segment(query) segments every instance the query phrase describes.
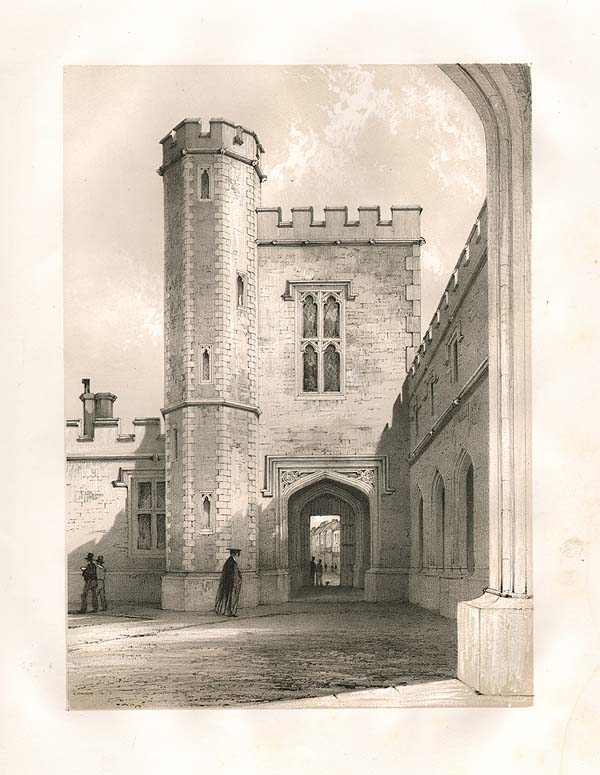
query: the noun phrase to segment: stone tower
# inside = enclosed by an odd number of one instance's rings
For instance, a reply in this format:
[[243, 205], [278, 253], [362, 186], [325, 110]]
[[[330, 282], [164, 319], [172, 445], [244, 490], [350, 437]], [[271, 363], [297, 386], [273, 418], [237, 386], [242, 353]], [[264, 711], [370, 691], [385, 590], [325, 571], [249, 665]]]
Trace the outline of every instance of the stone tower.
[[257, 559], [257, 454], [258, 432], [257, 381], [257, 282], [256, 209], [260, 204], [261, 169], [260, 158], [263, 148], [254, 132], [221, 119], [210, 119], [210, 131], [203, 133], [201, 119], [184, 119], [162, 140], [163, 162], [158, 171], [164, 181], [165, 246], [165, 379], [167, 556], [162, 588], [162, 608], [181, 610], [209, 610], [213, 606], [221, 568], [230, 547], [241, 548], [240, 566], [243, 574], [242, 605], [258, 604]]

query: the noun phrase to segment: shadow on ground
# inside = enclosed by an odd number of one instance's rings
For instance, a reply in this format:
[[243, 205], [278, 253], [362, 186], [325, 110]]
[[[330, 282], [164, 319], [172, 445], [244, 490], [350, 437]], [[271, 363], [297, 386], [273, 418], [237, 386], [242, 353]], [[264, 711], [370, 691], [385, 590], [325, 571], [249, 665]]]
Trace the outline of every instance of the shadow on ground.
[[239, 619], [223, 619], [217, 616], [156, 611], [122, 610], [94, 617], [70, 617], [68, 640], [68, 670], [69, 704], [72, 709], [104, 708], [177, 707], [246, 705], [343, 693], [356, 690], [405, 685], [455, 677], [456, 656], [456, 622], [409, 604], [341, 603], [294, 603], [241, 611]]

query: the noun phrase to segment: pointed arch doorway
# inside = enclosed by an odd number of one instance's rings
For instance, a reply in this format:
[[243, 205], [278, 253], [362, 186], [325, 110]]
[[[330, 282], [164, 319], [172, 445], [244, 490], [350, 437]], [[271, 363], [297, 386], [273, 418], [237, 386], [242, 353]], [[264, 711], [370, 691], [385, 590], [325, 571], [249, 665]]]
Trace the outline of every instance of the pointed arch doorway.
[[332, 481], [322, 480], [300, 490], [292, 495], [288, 504], [288, 557], [291, 595], [311, 586], [310, 563], [312, 554], [310, 536], [311, 518], [326, 516], [339, 519], [339, 545], [340, 587], [345, 588], [364, 589], [364, 575], [370, 564], [370, 520], [368, 499], [358, 490]]

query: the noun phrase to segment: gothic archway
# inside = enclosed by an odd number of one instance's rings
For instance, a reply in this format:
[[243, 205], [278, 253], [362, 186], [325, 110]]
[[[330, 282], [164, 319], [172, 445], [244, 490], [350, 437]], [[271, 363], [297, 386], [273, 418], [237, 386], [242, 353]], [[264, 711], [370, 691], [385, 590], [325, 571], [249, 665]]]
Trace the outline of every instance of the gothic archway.
[[363, 588], [365, 571], [370, 567], [370, 534], [371, 530], [369, 500], [361, 490], [330, 478], [321, 478], [292, 493], [287, 504], [288, 563], [290, 578], [290, 590], [292, 594], [310, 585], [310, 517], [323, 515], [340, 516], [340, 587]]
[[533, 694], [533, 632], [531, 468], [530, 228], [531, 220], [531, 88], [529, 70], [527, 65], [441, 65], [442, 69], [471, 102], [483, 122], [486, 144], [488, 228], [489, 392], [490, 402], [489, 441], [490, 462], [489, 473], [490, 582], [481, 598], [458, 604], [458, 677], [482, 694]]

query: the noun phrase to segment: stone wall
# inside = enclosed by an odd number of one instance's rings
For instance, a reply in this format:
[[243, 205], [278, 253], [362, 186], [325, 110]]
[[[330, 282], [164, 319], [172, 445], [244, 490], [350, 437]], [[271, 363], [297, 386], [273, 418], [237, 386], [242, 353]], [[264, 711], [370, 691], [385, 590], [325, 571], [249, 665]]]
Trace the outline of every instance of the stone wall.
[[129, 601], [160, 603], [161, 578], [165, 568], [164, 554], [148, 556], [136, 552], [132, 540], [131, 494], [129, 485], [131, 475], [164, 480], [164, 439], [158, 418], [134, 419], [135, 434], [122, 436], [119, 432], [119, 420], [112, 419], [93, 422], [93, 439], [83, 440], [81, 422], [73, 419], [67, 423], [66, 446], [66, 529], [68, 604], [70, 609], [79, 608], [82, 578], [80, 569], [88, 552], [104, 556], [107, 571], [106, 584], [108, 603]]
[[[380, 498], [373, 552], [373, 566], [406, 570], [409, 564], [409, 507], [406, 417], [397, 393], [419, 340], [420, 290], [420, 208], [398, 209], [398, 220], [393, 212], [393, 223], [380, 221], [378, 208], [360, 208], [362, 226], [348, 224], [344, 208], [326, 209], [327, 224], [313, 224], [311, 209], [293, 210], [293, 221], [285, 224], [277, 211], [259, 211], [258, 226], [259, 252], [259, 281], [258, 312], [260, 436], [259, 440], [260, 482], [264, 482], [266, 456], [388, 456], [391, 493]], [[298, 322], [297, 294], [299, 290], [327, 283], [345, 283], [345, 332], [342, 395], [303, 396], [299, 383]], [[261, 571], [278, 569], [279, 519], [277, 498], [268, 496], [261, 499], [259, 564]]]
[[[488, 446], [489, 426], [487, 369], [488, 347], [487, 214], [484, 206], [472, 231], [409, 372], [404, 388], [410, 413], [410, 446], [411, 548], [410, 600], [449, 616], [456, 616], [456, 602], [479, 596], [488, 582], [489, 568], [488, 501]], [[467, 535], [464, 479], [469, 463], [473, 465], [473, 513], [474, 519], [471, 564], [467, 557]], [[444, 488], [444, 549], [442, 563], [434, 486], [438, 476], [442, 477]], [[422, 497], [422, 535], [419, 523], [419, 505]]]

